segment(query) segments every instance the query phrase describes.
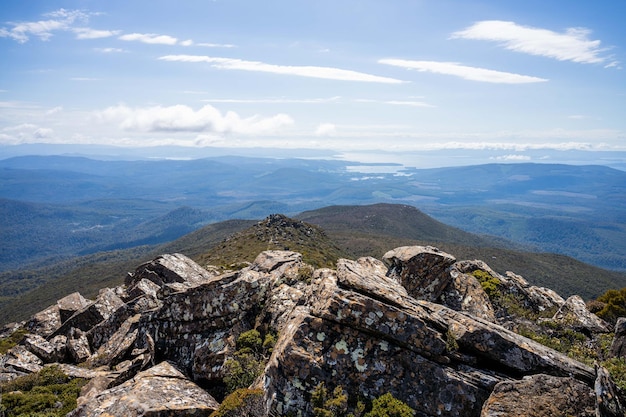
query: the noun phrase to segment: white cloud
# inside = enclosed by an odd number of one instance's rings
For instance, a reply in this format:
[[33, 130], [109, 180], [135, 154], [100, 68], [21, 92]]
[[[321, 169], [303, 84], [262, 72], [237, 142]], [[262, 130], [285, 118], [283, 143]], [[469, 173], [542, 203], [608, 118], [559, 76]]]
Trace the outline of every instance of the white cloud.
[[315, 132], [316, 137], [317, 136], [331, 136], [336, 134], [336, 128], [335, 124], [329, 123], [323, 123], [318, 126]]
[[109, 30], [97, 30], [89, 28], [76, 28], [72, 30], [77, 34], [76, 39], [97, 39], [110, 37], [118, 35], [122, 31], [116, 30], [113, 31]]
[[293, 75], [307, 77], [337, 80], [397, 84], [405, 82], [397, 79], [379, 76], [355, 71], [329, 67], [309, 66], [290, 66], [270, 64], [256, 61], [248, 61], [239, 59], [215, 57], [196, 55], [168, 55], [158, 58], [162, 60], [176, 62], [205, 63], [210, 63], [213, 67], [221, 69], [238, 70], [273, 73], [283, 75]]
[[43, 128], [31, 123], [23, 123], [18, 125], [5, 127], [0, 134], [0, 143], [9, 144], [16, 144], [37, 142], [46, 139], [52, 138], [53, 130], [49, 128]]
[[59, 106], [52, 108], [46, 111], [45, 114], [48, 115], [52, 115], [63, 111], [63, 107]]
[[53, 36], [53, 32], [58, 31], [70, 30], [73, 23], [77, 21], [87, 22], [90, 14], [77, 10], [73, 10], [59, 9], [59, 10], [43, 15], [48, 20], [42, 20], [31, 22], [8, 22], [11, 28], [0, 28], [0, 37], [8, 37], [13, 39], [20, 43], [24, 43], [30, 40], [30, 37], [36, 37], [43, 41], [47, 41]]
[[490, 157], [490, 159], [501, 161], [517, 161], [515, 162], [523, 161], [527, 161], [531, 160], [531, 157], [527, 155], [511, 154], [507, 155], [503, 155], [495, 157]]
[[200, 101], [206, 102], [221, 103], [230, 103], [253, 104], [321, 104], [335, 102], [339, 101], [342, 97], [336, 96], [334, 97], [326, 98], [304, 99], [275, 98], [249, 99], [205, 99]]
[[183, 46], [192, 46], [194, 44], [193, 40], [189, 39], [184, 41], [181, 41], [179, 44]]
[[209, 43], [198, 43], [197, 46], [207, 47], [212, 48], [236, 48], [237, 46], [233, 44], [227, 44]]
[[69, 79], [73, 81], [100, 81], [100, 79], [99, 78], [83, 77], [73, 77]]
[[135, 33], [130, 34], [126, 34], [119, 37], [120, 40], [129, 41], [137, 41], [148, 44], [154, 44], [173, 45], [177, 44], [178, 40], [177, 38], [167, 35], [149, 34]]
[[243, 118], [236, 113], [231, 111], [223, 114], [213, 106], [206, 105], [196, 111], [190, 107], [183, 105], [179, 105], [164, 107], [158, 106], [143, 108], [131, 108], [125, 105], [119, 105], [114, 107], [110, 107], [96, 114], [99, 119], [106, 122], [117, 122], [122, 129], [149, 132], [200, 132], [254, 134], [273, 132], [288, 125], [294, 124], [291, 117], [283, 113], [264, 118], [257, 115], [247, 118]]
[[441, 74], [457, 76], [468, 80], [493, 83], [517, 84], [543, 82], [548, 81], [547, 79], [536, 77], [475, 67], [467, 66], [452, 62], [426, 61], [418, 61], [398, 59], [380, 59], [379, 63], [417, 70], [421, 72], [429, 72]]
[[480, 21], [461, 31], [454, 32], [451, 37], [467, 39], [500, 42], [503, 47], [513, 51], [552, 58], [562, 61], [570, 61], [582, 63], [600, 63], [605, 62], [607, 58], [600, 56], [605, 50], [600, 47], [602, 41], [589, 39], [591, 31], [585, 28], [567, 28], [564, 33], [555, 32], [550, 30], [519, 25], [513, 22], [507, 21], [491, 20], [493, 21]]
[[124, 53], [129, 51], [119, 48], [106, 47], [108, 48], [94, 48], [95, 51], [103, 53]]
[[355, 102], [368, 103], [374, 103], [405, 106], [416, 107], [436, 107], [432, 105], [425, 102], [420, 101], [408, 100], [389, 100], [385, 101], [370, 99], [356, 99]]

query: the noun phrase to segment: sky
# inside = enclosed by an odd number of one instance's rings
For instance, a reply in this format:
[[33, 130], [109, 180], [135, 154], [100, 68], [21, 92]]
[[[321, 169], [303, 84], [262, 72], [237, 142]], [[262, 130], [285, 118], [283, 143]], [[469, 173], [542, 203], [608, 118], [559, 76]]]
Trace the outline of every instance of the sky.
[[112, 145], [122, 147], [180, 146], [192, 152], [214, 148], [303, 149], [333, 150], [348, 155], [405, 155], [425, 151], [485, 151], [501, 160], [528, 161], [541, 157], [541, 151], [596, 151], [626, 156], [626, 132], [626, 2], [619, 0], [578, 1], [564, 0], [308, 0], [148, 0], [3, 0], [0, 6], [0, 154], [16, 144], [95, 145]]

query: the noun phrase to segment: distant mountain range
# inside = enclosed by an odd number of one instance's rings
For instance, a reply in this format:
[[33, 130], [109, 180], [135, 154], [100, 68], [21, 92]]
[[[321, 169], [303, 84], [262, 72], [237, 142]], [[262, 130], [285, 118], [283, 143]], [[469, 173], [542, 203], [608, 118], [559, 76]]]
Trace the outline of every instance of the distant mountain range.
[[0, 271], [41, 266], [74, 256], [170, 241], [204, 225], [230, 219], [261, 219], [272, 213], [291, 215], [332, 205], [357, 205], [391, 203], [411, 205], [444, 223], [472, 233], [503, 238], [529, 250], [563, 254], [603, 268], [626, 271], [626, 172], [602, 166], [579, 166], [544, 164], [497, 164], [420, 170], [397, 167], [389, 174], [390, 167], [335, 160], [234, 157], [226, 156], [193, 160], [146, 160], [136, 161], [102, 160], [64, 156], [23, 156], [0, 160], [0, 237], [4, 244], [0, 252]]

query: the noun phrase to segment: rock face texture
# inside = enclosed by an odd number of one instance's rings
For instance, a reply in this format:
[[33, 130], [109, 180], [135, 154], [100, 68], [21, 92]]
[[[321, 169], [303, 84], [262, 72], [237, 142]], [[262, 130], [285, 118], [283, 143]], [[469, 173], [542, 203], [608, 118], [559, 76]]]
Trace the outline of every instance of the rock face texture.
[[[579, 298], [564, 300], [550, 290], [534, 287], [515, 274], [499, 275], [481, 261], [461, 261], [433, 247], [399, 247], [379, 259], [339, 260], [335, 269], [316, 269], [303, 263], [301, 254], [287, 251], [263, 251], [250, 266], [221, 275], [209, 272], [182, 254], [164, 255], [137, 268], [119, 288], [103, 289], [95, 301], [87, 301], [75, 293], [23, 324], [29, 335], [0, 358], [4, 380], [37, 370], [49, 363], [81, 363], [81, 368], [63, 367], [91, 379], [70, 416], [122, 415], [129, 416], [204, 416], [219, 408], [233, 360], [239, 358], [237, 339], [244, 333], [255, 328], [261, 336], [276, 335], [276, 341], [250, 388], [262, 390], [267, 415], [313, 416], [312, 393], [321, 383], [331, 391], [339, 385], [350, 399], [347, 410], [352, 412], [357, 398], [369, 402], [387, 392], [409, 405], [417, 416], [587, 416], [624, 415], [624, 399], [602, 367], [595, 369], [514, 332], [521, 326], [539, 326], [541, 320], [552, 322], [551, 329], [571, 324], [568, 330], [590, 334], [611, 332], [608, 325], [589, 312]], [[514, 312], [527, 311], [523, 318]]]

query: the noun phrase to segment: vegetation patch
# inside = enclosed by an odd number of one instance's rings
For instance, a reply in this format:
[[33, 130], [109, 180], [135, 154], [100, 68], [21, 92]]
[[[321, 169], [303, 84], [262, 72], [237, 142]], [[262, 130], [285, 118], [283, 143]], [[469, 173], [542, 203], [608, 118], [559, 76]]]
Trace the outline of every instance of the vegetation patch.
[[0, 385], [1, 399], [0, 414], [8, 417], [17, 416], [45, 416], [49, 417], [64, 416], [77, 407], [76, 400], [80, 393], [81, 388], [86, 384], [87, 380], [79, 378], [72, 378], [66, 375], [57, 366], [49, 366], [43, 368], [40, 372], [27, 375]]
[[262, 373], [269, 358], [269, 356], [276, 342], [277, 336], [269, 332], [262, 338], [260, 332], [254, 329], [241, 333], [237, 339], [236, 344], [237, 349], [232, 358], [227, 360], [224, 365], [224, 382], [228, 393], [233, 393], [239, 389], [248, 388]]
[[219, 409], [211, 414], [210, 417], [260, 417], [265, 415], [263, 400], [263, 390], [259, 389], [249, 389], [243, 388], [241, 389], [237, 389], [225, 398], [220, 405]]
[[612, 289], [607, 291], [596, 300], [601, 303], [596, 309], [595, 314], [607, 321], [614, 324], [619, 317], [626, 317], [626, 287], [619, 290]]
[[27, 334], [27, 330], [23, 328], [19, 328], [7, 337], [0, 339], [0, 354], [7, 354], [8, 350], [17, 345], [23, 338]]
[[323, 382], [316, 386], [311, 395], [311, 403], [315, 417], [414, 417], [414, 410], [402, 401], [397, 399], [390, 393], [386, 393], [375, 399], [369, 405], [358, 399], [353, 406], [354, 412], [348, 412], [349, 406], [349, 398], [341, 386], [337, 386], [330, 394]]

